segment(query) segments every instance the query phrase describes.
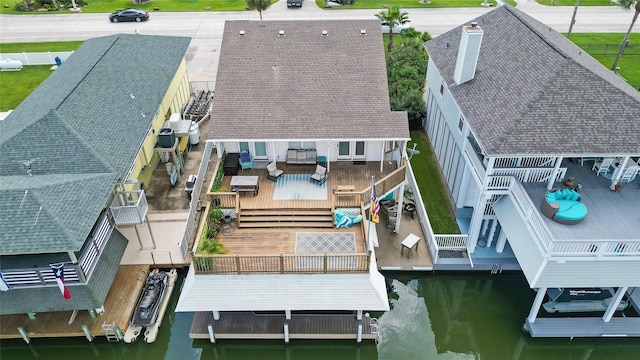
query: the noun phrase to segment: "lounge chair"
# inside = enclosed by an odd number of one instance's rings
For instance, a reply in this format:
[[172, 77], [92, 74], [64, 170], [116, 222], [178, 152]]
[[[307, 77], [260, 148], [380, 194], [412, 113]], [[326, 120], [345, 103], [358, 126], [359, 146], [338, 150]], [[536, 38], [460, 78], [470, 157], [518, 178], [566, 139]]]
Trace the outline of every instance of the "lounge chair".
[[327, 177], [326, 168], [320, 165], [317, 165], [316, 168], [315, 173], [311, 176], [311, 180], [319, 183], [323, 183], [326, 181]]
[[277, 178], [283, 174], [283, 171], [277, 168], [276, 162], [272, 162], [267, 165], [268, 176], [267, 174], [267, 177], [271, 180], [275, 182]]
[[239, 163], [241, 167], [241, 169], [252, 169], [253, 161], [253, 160], [250, 154], [247, 150], [242, 150], [240, 154]]

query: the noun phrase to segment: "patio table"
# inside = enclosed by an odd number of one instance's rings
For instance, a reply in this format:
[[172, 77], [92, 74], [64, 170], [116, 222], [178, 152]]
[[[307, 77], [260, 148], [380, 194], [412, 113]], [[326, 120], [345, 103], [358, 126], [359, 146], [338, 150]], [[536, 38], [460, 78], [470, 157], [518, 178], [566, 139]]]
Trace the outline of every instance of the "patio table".
[[258, 183], [259, 177], [257, 176], [232, 176], [231, 183], [231, 187], [233, 192], [253, 192], [256, 197], [259, 190], [259, 181]]

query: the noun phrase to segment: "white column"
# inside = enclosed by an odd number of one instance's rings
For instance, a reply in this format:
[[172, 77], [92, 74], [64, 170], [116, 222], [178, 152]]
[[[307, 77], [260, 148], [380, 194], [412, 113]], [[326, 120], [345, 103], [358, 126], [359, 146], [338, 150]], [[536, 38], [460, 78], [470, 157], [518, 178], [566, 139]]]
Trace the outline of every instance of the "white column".
[[285, 310], [285, 314], [286, 320], [291, 320], [291, 310]]
[[289, 344], [289, 328], [288, 323], [285, 323], [284, 326], [284, 339], [285, 343]]
[[363, 314], [362, 310], [357, 310], [356, 315], [357, 320], [362, 320], [362, 316]]
[[553, 186], [557, 177], [561, 163], [563, 158], [561, 157], [557, 157], [553, 172], [552, 171], [552, 175], [547, 185], [547, 190], [551, 189]]
[[618, 306], [624, 295], [627, 291], [629, 287], [619, 287], [612, 299], [605, 313], [602, 318], [604, 322], [608, 322], [610, 321]]
[[545, 297], [547, 291], [547, 287], [541, 287], [543, 288], [538, 288], [538, 290], [533, 304], [528, 317], [527, 319], [529, 323], [534, 323], [535, 321], [541, 305]]
[[398, 209], [396, 219], [396, 223], [394, 231], [394, 233], [398, 234], [401, 225], [402, 213], [403, 205], [404, 201], [405, 183], [406, 182], [403, 182], [399, 189], [398, 201], [397, 203]]
[[487, 247], [491, 247], [495, 234], [495, 233], [497, 226], [497, 219], [493, 219], [492, 222], [492, 223], [487, 239]]
[[277, 162], [278, 161], [278, 157], [276, 153], [276, 149], [275, 142], [271, 142], [267, 143], [270, 144], [271, 148], [273, 162]]
[[209, 335], [209, 339], [211, 343], [215, 343], [215, 338], [212, 324], [208, 324], [207, 327]]
[[214, 320], [218, 320], [220, 319], [220, 315], [219, 311], [214, 311], [212, 312], [213, 314]]
[[502, 253], [506, 244], [506, 234], [504, 230], [505, 229], [502, 229], [498, 237], [498, 240], [496, 246], [496, 252], [498, 253]]
[[620, 180], [623, 174], [625, 168], [630, 158], [628, 155], [618, 166], [613, 175], [611, 181], [610, 190], [614, 190], [615, 186]]
[[362, 339], [362, 336], [363, 326], [361, 322], [358, 324], [357, 331], [357, 343], [361, 343]]
[[330, 163], [332, 158], [332, 154], [331, 149], [332, 149], [331, 145], [332, 143], [331, 141], [327, 141], [327, 158], [326, 156], [327, 162], [326, 164], [327, 168], [327, 172], [330, 172]]
[[484, 211], [486, 204], [487, 199], [487, 195], [482, 194], [479, 201], [474, 209], [469, 229], [469, 248], [470, 252], [474, 251], [477, 243], [484, 215]]

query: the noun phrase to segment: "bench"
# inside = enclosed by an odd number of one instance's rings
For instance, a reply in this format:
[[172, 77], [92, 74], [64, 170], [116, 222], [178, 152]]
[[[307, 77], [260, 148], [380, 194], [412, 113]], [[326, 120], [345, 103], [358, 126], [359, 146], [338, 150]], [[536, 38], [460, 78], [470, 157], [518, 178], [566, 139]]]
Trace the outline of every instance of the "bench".
[[355, 189], [355, 185], [337, 185], [337, 191], [354, 191]]
[[304, 164], [311, 165], [316, 164], [317, 160], [317, 150], [301, 150], [289, 149], [287, 152], [286, 164]]

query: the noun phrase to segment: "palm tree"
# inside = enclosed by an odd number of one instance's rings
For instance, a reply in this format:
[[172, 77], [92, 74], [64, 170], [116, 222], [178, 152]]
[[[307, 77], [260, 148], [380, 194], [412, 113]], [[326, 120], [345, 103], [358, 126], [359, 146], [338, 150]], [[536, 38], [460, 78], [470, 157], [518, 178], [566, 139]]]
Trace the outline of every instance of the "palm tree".
[[383, 22], [387, 23], [389, 27], [388, 46], [387, 51], [391, 50], [393, 43], [393, 34], [394, 26], [399, 24], [403, 25], [409, 22], [408, 17], [408, 13], [400, 11], [399, 6], [390, 6], [386, 11], [382, 11], [374, 15], [379, 18]]
[[625, 48], [631, 32], [636, 21], [640, 13], [640, 1], [636, 2], [636, 0], [619, 0], [619, 5], [625, 9], [629, 10], [635, 2], [635, 13], [632, 20], [629, 28], [622, 43], [618, 54], [612, 66], [611, 70], [615, 71], [617, 67], [619, 61], [623, 53]]
[[271, 0], [246, 0], [247, 6], [247, 8], [251, 9], [256, 10], [259, 12], [260, 16], [260, 20], [262, 20], [262, 11], [266, 10], [271, 4]]
[[576, 0], [574, 9], [570, 25], [567, 35], [567, 38], [570, 38], [572, 31], [573, 26], [575, 22], [575, 19], [577, 12], [580, 0]]

